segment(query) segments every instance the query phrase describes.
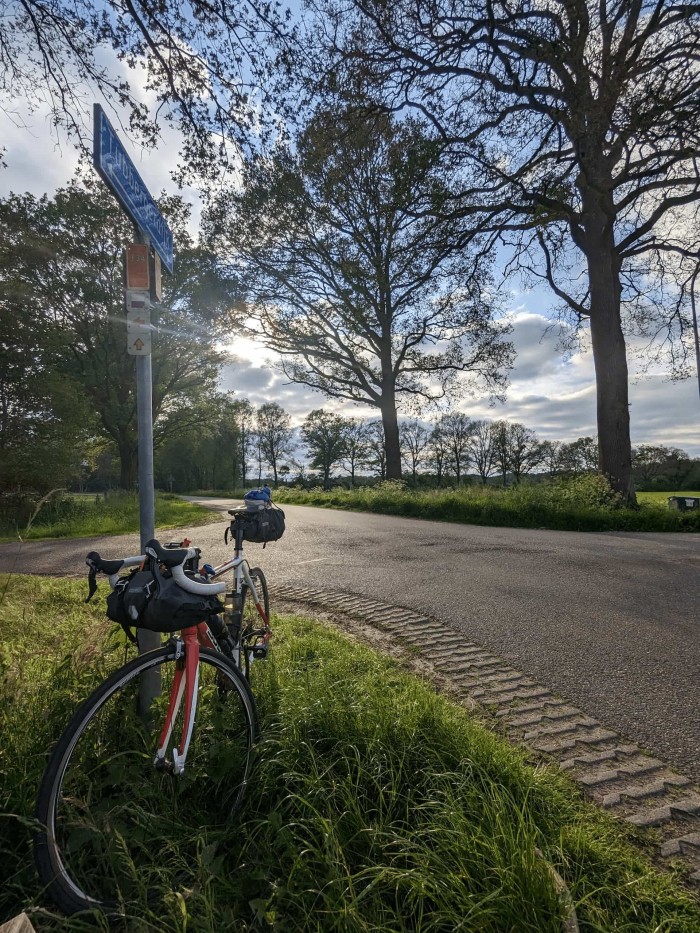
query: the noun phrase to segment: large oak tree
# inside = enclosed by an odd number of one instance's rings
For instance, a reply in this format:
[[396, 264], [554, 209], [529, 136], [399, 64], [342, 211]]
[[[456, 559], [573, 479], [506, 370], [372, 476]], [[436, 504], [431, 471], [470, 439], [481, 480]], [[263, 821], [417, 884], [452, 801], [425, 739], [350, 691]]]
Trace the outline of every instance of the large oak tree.
[[463, 186], [454, 188], [451, 210], [478, 218], [478, 226], [513, 247], [520, 265], [543, 277], [577, 319], [589, 322], [596, 374], [600, 470], [609, 475], [616, 489], [632, 502], [626, 331], [667, 334], [684, 329], [683, 308], [664, 289], [674, 257], [680, 254], [698, 261], [698, 239], [681, 219], [681, 210], [696, 207], [700, 194], [700, 4], [678, 0], [541, 0], [417, 0], [353, 0], [354, 18], [334, 4], [322, 4], [328, 44], [341, 51], [334, 68], [324, 71], [325, 88], [341, 88], [360, 62], [380, 88], [379, 103], [394, 109], [413, 107], [433, 123], [449, 159], [460, 158], [464, 169]]
[[497, 394], [503, 389], [512, 346], [502, 339], [507, 327], [495, 319], [488, 275], [461, 244], [466, 225], [462, 217], [442, 219], [435, 214], [448, 195], [437, 146], [416, 120], [396, 122], [384, 113], [369, 117], [348, 106], [341, 112], [320, 110], [290, 147], [279, 146], [270, 157], [247, 164], [241, 188], [213, 202], [207, 218], [213, 243], [229, 257], [233, 269], [247, 282], [253, 331], [281, 356], [284, 373], [293, 381], [325, 393], [379, 409], [384, 427], [387, 478], [401, 478], [401, 461], [397, 409], [402, 402], [435, 402], [466, 383]]

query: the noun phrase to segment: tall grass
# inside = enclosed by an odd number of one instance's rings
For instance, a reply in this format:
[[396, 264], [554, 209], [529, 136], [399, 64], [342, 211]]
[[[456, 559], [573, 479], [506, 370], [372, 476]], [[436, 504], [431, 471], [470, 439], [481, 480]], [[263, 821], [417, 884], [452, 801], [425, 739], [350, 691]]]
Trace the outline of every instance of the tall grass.
[[470, 485], [452, 489], [414, 490], [399, 482], [387, 482], [351, 490], [335, 489], [327, 492], [320, 489], [305, 490], [278, 488], [275, 493], [276, 502], [312, 505], [321, 507], [425, 518], [433, 520], [484, 525], [583, 531], [700, 531], [700, 511], [680, 512], [659, 508], [657, 504], [642, 501], [638, 509], [625, 508], [604, 477], [597, 475], [584, 475], [565, 480], [514, 485], [505, 489], [495, 486]]
[[[30, 527], [0, 520], [0, 541], [16, 540], [19, 535], [25, 540], [32, 539], [112, 535], [134, 532], [139, 530], [139, 502], [137, 493], [113, 492], [106, 496], [67, 496], [47, 502], [32, 519]], [[155, 523], [159, 530], [203, 523], [213, 520], [211, 511], [168, 493], [157, 493], [155, 500]]]
[[[452, 933], [456, 931], [547, 933], [561, 930], [563, 910], [542, 853], [567, 881], [583, 931], [698, 933], [700, 909], [693, 897], [657, 871], [626, 840], [629, 832], [581, 801], [575, 788], [552, 768], [537, 765], [393, 662], [321, 625], [299, 617], [275, 619], [274, 660], [253, 666], [264, 729], [244, 812], [231, 829], [200, 835], [185, 877], [138, 903], [125, 921], [125, 929], [142, 931], [336, 931], [340, 933]], [[83, 605], [84, 587], [76, 582], [13, 577], [0, 610], [3, 677], [0, 681], [2, 801], [0, 844], [4, 881], [0, 899], [0, 921], [28, 907], [37, 931], [109, 929], [100, 917], [60, 918], [42, 903], [30, 856], [33, 801], [50, 743], [59, 733], [77, 701], [124, 659], [124, 641], [103, 623], [98, 605]], [[174, 822], [168, 830], [170, 852], [179, 833], [191, 852], [191, 829]], [[164, 844], [155, 837], [150, 844], [156, 857]]]

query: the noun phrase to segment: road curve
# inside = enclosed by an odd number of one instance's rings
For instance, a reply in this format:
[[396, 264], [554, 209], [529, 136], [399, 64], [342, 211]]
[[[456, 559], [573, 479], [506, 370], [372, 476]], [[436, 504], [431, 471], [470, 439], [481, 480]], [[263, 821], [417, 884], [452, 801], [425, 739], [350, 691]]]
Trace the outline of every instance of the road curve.
[[[434, 615], [612, 728], [665, 759], [690, 776], [700, 781], [700, 534], [582, 533], [470, 526], [286, 505], [287, 531], [282, 540], [263, 549], [251, 544], [248, 558], [262, 566], [273, 582], [296, 582], [352, 593], [371, 592], [382, 600]], [[33, 542], [0, 546], [0, 571], [82, 575], [86, 551], [97, 547], [105, 557], [138, 553], [138, 535], [115, 538]], [[211, 562], [221, 562], [230, 551], [223, 543], [225, 514], [215, 523], [190, 530], [190, 535]], [[231, 505], [227, 500], [195, 500], [221, 510]], [[161, 540], [176, 538], [178, 534], [164, 531]]]

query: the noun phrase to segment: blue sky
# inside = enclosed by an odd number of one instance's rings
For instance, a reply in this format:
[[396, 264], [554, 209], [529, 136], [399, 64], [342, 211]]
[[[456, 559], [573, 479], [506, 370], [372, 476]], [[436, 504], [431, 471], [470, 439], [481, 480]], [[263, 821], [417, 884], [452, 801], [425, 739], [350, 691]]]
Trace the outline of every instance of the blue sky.
[[[557, 346], [557, 334], [545, 332], [551, 316], [549, 295], [544, 291], [511, 291], [506, 298], [506, 310], [512, 322], [517, 357], [505, 403], [491, 407], [486, 397], [455, 399], [455, 406], [474, 417], [501, 418], [519, 421], [534, 429], [541, 438], [566, 441], [596, 433], [595, 418], [596, 407], [593, 362], [584, 338], [582, 350], [565, 359]], [[6, 169], [0, 169], [0, 193], [31, 191], [36, 194], [51, 193], [71, 177], [79, 159], [68, 141], [58, 142], [45, 115], [40, 110], [30, 116], [19, 100], [13, 113], [0, 113], [0, 139], [6, 148]], [[633, 443], [652, 443], [681, 447], [694, 456], [700, 456], [700, 400], [696, 378], [677, 383], [670, 382], [661, 367], [639, 378], [631, 365], [630, 406]], [[238, 340], [230, 345], [231, 362], [224, 367], [220, 385], [255, 404], [275, 400], [285, 407], [298, 425], [312, 408], [324, 407], [375, 418], [377, 411], [332, 401], [301, 387], [288, 385], [282, 375], [274, 369], [274, 360], [265, 349], [249, 341]], [[160, 149], [147, 153], [126, 142], [133, 159], [151, 192], [177, 191], [169, 175], [177, 160], [178, 139], [175, 131], [166, 127]], [[198, 206], [196, 190], [188, 189], [183, 195], [195, 205], [195, 220]]]

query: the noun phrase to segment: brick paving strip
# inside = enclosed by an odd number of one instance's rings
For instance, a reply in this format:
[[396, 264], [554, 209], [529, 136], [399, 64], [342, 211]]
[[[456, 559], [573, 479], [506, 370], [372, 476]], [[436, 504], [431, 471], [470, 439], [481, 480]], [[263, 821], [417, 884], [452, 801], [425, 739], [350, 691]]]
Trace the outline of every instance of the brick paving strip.
[[657, 846], [657, 861], [666, 866], [682, 867], [692, 889], [700, 889], [700, 788], [678, 772], [548, 690], [441, 621], [400, 607], [345, 593], [318, 590], [301, 585], [282, 584], [271, 588], [276, 601], [302, 604], [351, 619], [391, 636], [403, 658], [408, 650], [430, 666], [438, 677], [462, 702], [490, 713], [511, 742], [521, 744], [558, 762], [560, 768], [579, 784], [586, 796], [618, 818], [640, 828], [654, 829]]

